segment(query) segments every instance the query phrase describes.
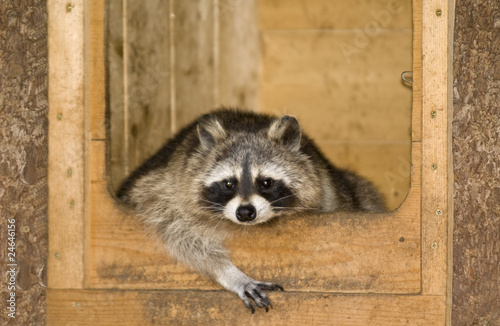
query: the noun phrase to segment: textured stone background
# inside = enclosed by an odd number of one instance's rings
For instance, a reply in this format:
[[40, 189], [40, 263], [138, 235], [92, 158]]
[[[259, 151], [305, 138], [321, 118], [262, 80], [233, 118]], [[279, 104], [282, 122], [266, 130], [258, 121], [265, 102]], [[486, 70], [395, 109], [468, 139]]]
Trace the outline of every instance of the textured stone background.
[[[1, 286], [0, 325], [43, 325], [45, 321], [45, 266], [47, 255], [47, 132], [48, 125], [47, 116], [48, 105], [47, 100], [47, 15], [45, 1], [34, 0], [30, 1], [0, 1], [0, 249], [0, 282]], [[7, 293], [5, 272], [7, 261], [7, 218], [16, 218], [16, 233], [17, 291], [17, 313], [15, 321], [7, 317], [6, 308]]]
[[[45, 1], [36, 0], [0, 1], [0, 244], [0, 269], [1, 281], [0, 324], [25, 325], [43, 325], [45, 314], [45, 265], [47, 254], [47, 17]], [[500, 3], [496, 0], [457, 0], [454, 52], [454, 107], [453, 136], [455, 228], [454, 235], [453, 325], [500, 326], [500, 144]], [[5, 313], [6, 292], [5, 288], [6, 234], [6, 219], [14, 217], [17, 222], [17, 255], [19, 267], [17, 296], [18, 312], [15, 323], [8, 320]]]
[[454, 189], [454, 263], [452, 325], [461, 325], [500, 326], [500, 320], [500, 2], [496, 0], [458, 0], [456, 10], [454, 50], [454, 106], [453, 135]]

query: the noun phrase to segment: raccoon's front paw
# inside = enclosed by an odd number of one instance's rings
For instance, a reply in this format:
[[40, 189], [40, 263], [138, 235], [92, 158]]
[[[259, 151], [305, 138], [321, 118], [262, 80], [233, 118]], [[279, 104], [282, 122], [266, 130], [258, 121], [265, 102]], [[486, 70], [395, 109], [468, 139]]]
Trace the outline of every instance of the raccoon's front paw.
[[256, 313], [255, 312], [255, 305], [259, 308], [265, 308], [266, 312], [269, 312], [269, 307], [273, 308], [271, 301], [263, 291], [274, 291], [279, 290], [284, 291], [283, 287], [277, 284], [265, 282], [252, 281], [244, 285], [243, 290], [239, 295], [246, 307], [251, 310], [252, 314]]

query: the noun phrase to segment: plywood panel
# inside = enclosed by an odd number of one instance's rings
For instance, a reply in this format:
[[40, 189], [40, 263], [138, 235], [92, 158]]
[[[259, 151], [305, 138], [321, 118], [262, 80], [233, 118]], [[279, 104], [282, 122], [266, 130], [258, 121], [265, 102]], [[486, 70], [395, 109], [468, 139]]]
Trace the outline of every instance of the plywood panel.
[[[419, 206], [419, 186], [414, 186], [414, 192], [396, 214], [382, 215], [356, 215], [344, 213], [319, 215], [279, 221], [271, 226], [248, 228], [236, 233], [228, 243], [234, 262], [252, 277], [279, 282], [286, 288], [304, 291], [313, 291], [365, 293], [416, 293], [420, 291], [420, 228], [418, 216], [415, 211]], [[94, 182], [91, 188], [91, 206], [92, 214], [91, 237], [90, 286], [94, 288], [107, 288], [212, 289], [219, 288], [209, 281], [169, 259], [159, 243], [155, 246], [153, 239], [145, 234], [136, 218], [124, 216], [113, 204], [107, 196], [105, 182]], [[315, 267], [322, 265], [320, 271]]]
[[359, 49], [359, 53], [346, 54], [341, 48], [341, 44], [351, 44], [354, 34], [348, 33], [322, 32], [264, 32], [263, 37], [263, 73], [261, 79], [261, 108], [265, 111], [275, 113], [287, 112], [298, 117], [308, 133], [316, 140], [341, 140], [356, 141], [363, 140], [378, 141], [393, 140], [410, 142], [410, 131], [411, 91], [400, 83], [400, 73], [411, 68], [411, 35], [407, 33], [385, 34], [372, 38], [367, 46]]
[[333, 0], [260, 0], [259, 4], [260, 26], [263, 30], [280, 29], [357, 29], [361, 31], [366, 29], [374, 31], [378, 28], [411, 28], [411, 1], [407, 0], [361, 0], [355, 1]]
[[243, 305], [236, 296], [226, 292], [211, 291], [100, 291], [48, 290], [48, 314], [47, 323], [51, 325], [160, 325], [318, 325], [346, 325], [395, 326], [410, 325], [417, 326], [444, 325], [444, 298], [437, 296], [381, 296], [333, 295], [314, 293], [301, 293], [287, 292], [270, 294], [275, 308], [266, 313], [258, 310], [253, 316]]
[[48, 286], [52, 288], [81, 288], [83, 284], [84, 230], [84, 171], [85, 165], [84, 142], [84, 46], [84, 1], [74, 1], [72, 10], [68, 11], [66, 1], [53, 1], [48, 2], [49, 20], [49, 93], [49, 168], [48, 173], [49, 195], [49, 226]]

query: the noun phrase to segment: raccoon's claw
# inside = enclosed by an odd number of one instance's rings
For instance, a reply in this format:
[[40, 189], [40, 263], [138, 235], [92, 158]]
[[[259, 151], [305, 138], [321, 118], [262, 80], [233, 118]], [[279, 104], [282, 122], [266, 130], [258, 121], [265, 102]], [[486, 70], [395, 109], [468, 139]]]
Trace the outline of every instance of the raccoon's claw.
[[273, 308], [272, 302], [263, 291], [274, 291], [279, 290], [284, 291], [283, 287], [277, 284], [260, 282], [245, 284], [244, 290], [244, 294], [241, 298], [246, 307], [251, 310], [251, 314], [255, 314], [255, 305], [259, 308], [265, 308], [267, 314], [268, 310]]

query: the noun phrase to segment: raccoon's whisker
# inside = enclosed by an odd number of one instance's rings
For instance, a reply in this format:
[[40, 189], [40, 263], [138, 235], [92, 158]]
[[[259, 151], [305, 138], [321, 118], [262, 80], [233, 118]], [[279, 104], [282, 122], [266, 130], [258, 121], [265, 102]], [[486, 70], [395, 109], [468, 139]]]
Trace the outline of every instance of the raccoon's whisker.
[[278, 201], [286, 199], [295, 196], [293, 195], [294, 194], [282, 197], [270, 202], [270, 204], [272, 204]]
[[286, 210], [318, 210], [317, 208], [301, 207], [284, 207], [274, 206], [273, 209]]
[[212, 207], [224, 207], [224, 205], [217, 203], [207, 200], [201, 199], [203, 201], [208, 203], [212, 205]]

